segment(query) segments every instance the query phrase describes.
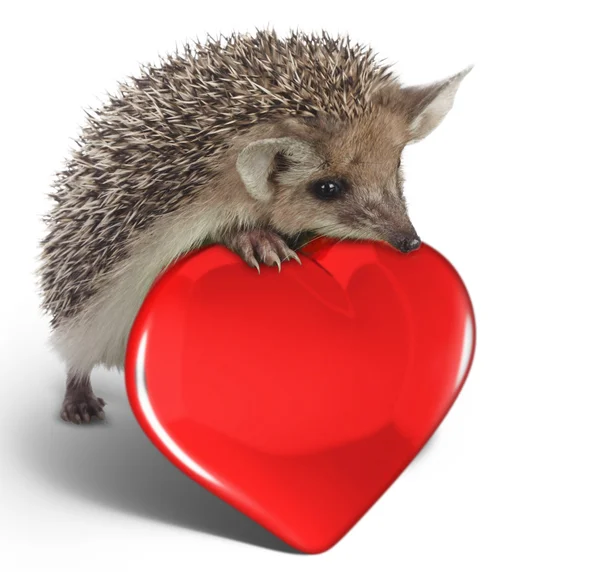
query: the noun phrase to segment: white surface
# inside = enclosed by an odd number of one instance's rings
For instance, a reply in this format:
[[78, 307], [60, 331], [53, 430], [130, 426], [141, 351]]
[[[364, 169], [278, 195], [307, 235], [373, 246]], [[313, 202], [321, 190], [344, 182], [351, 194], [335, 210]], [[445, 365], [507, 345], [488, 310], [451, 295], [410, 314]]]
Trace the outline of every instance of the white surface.
[[[600, 214], [597, 20], [589, 2], [504, 2], [492, 9], [487, 2], [361, 2], [179, 2], [4, 3], [0, 9], [2, 199], [0, 211], [3, 279], [0, 285], [0, 461], [0, 567], [4, 570], [133, 569], [242, 570], [399, 570], [414, 571], [599, 570], [599, 337], [598, 218]], [[285, 553], [269, 536], [190, 482], [153, 449], [132, 417], [118, 373], [97, 371], [93, 385], [108, 402], [106, 426], [68, 427], [57, 418], [63, 387], [62, 366], [46, 347], [47, 321], [38, 313], [32, 274], [49, 183], [83, 120], [82, 106], [93, 105], [116, 81], [187, 37], [270, 24], [283, 31], [291, 26], [347, 31], [356, 39], [372, 43], [411, 82], [430, 81], [476, 63], [459, 92], [455, 107], [438, 131], [406, 152], [406, 189], [415, 226], [426, 241], [442, 251], [459, 270], [471, 292], [477, 319], [478, 346], [474, 366], [463, 393], [427, 449], [342, 542], [325, 554], [311, 557]]]

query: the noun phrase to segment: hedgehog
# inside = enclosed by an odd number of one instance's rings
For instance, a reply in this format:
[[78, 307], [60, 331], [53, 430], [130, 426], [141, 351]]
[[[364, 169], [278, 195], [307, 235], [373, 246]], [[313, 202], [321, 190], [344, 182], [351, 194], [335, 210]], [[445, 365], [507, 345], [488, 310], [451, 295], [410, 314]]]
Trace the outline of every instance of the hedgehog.
[[421, 242], [408, 215], [403, 189], [402, 152], [405, 146], [426, 137], [440, 123], [453, 104], [457, 89], [470, 68], [436, 83], [406, 87], [369, 46], [351, 41], [349, 37], [295, 31], [282, 38], [270, 29], [187, 42], [154, 65], [142, 65], [138, 74], [118, 84], [117, 92], [96, 110], [88, 110], [75, 148], [51, 187], [52, 208], [44, 218], [48, 230], [41, 242], [38, 275], [43, 311], [50, 316], [51, 344], [66, 365], [66, 390], [60, 414], [63, 420], [77, 424], [104, 418], [105, 401], [94, 393], [89, 375], [97, 364], [122, 370], [130, 328], [147, 292], [158, 275], [182, 255], [209, 244], [223, 244], [260, 272], [261, 264], [273, 266], [298, 258], [296, 252], [304, 241], [321, 235], [341, 240], [379, 240], [405, 253], [417, 249]]

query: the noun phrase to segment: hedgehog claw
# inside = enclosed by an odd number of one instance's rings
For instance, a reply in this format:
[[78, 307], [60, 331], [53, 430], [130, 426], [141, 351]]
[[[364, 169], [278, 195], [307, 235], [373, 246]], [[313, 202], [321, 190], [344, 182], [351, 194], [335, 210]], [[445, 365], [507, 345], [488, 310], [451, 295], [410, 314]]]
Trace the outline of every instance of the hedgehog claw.
[[242, 231], [227, 237], [224, 241], [225, 245], [238, 254], [250, 266], [256, 268], [260, 274], [260, 268], [259, 263], [263, 263], [270, 266], [277, 266], [279, 272], [281, 272], [281, 262], [293, 258], [301, 264], [300, 260], [295, 252], [289, 248], [285, 241], [277, 234], [273, 231], [262, 229], [254, 229], [256, 230]]
[[296, 260], [301, 266], [302, 264], [301, 260], [295, 251], [291, 251], [291, 253], [289, 256], [289, 258], [294, 258], [292, 259]]
[[258, 262], [254, 256], [253, 255], [250, 259], [249, 264], [253, 267], [258, 271], [258, 274], [260, 274], [260, 267]]
[[268, 257], [269, 259], [269, 265], [274, 266], [272, 265], [277, 265], [279, 273], [280, 271], [281, 273], [281, 261], [277, 254], [273, 253]]

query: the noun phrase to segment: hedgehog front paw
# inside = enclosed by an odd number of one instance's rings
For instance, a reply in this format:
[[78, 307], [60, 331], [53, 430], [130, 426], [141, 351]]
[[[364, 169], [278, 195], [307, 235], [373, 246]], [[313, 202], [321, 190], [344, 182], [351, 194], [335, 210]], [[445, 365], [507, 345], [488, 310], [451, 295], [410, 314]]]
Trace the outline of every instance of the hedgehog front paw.
[[269, 266], [277, 265], [281, 271], [281, 262], [292, 258], [301, 264], [299, 257], [286, 243], [279, 235], [272, 231], [263, 229], [254, 229], [256, 230], [241, 231], [226, 238], [224, 242], [226, 246], [236, 253], [250, 266], [256, 268], [260, 274], [260, 268], [259, 263], [263, 263]]

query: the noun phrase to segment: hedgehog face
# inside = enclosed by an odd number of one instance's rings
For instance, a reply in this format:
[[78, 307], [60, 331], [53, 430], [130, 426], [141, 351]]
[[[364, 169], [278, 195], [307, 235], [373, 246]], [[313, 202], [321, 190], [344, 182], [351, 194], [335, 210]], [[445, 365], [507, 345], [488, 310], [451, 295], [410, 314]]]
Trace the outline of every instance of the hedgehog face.
[[284, 234], [305, 233], [341, 238], [384, 240], [405, 253], [418, 248], [420, 240], [408, 215], [404, 194], [401, 161], [402, 151], [407, 144], [423, 138], [439, 124], [451, 106], [458, 84], [466, 72], [434, 85], [416, 88], [401, 88], [397, 85], [388, 86], [376, 94], [364, 114], [347, 120], [326, 116], [286, 122], [285, 136], [260, 140], [250, 144], [239, 154], [237, 167], [249, 193], [267, 205], [272, 226]]
[[296, 150], [279, 148], [270, 182], [272, 186], [270, 210], [271, 224], [285, 234], [307, 232], [330, 237], [384, 240], [404, 251], [416, 248], [420, 242], [408, 216], [403, 191], [403, 180], [400, 165], [401, 152], [406, 142], [406, 127], [401, 120], [384, 110], [379, 109], [351, 122], [331, 122], [327, 125], [311, 126], [314, 132], [299, 143], [294, 139]]
[[295, 190], [294, 195], [304, 194], [315, 210], [311, 231], [342, 238], [385, 240], [400, 250], [407, 252], [419, 247], [420, 241], [408, 214], [404, 194], [401, 161], [402, 150], [409, 140], [406, 123], [400, 115], [395, 114], [384, 108], [376, 108], [371, 112], [353, 121], [339, 124], [326, 134], [317, 145], [324, 160], [317, 172], [311, 173], [308, 182]]

